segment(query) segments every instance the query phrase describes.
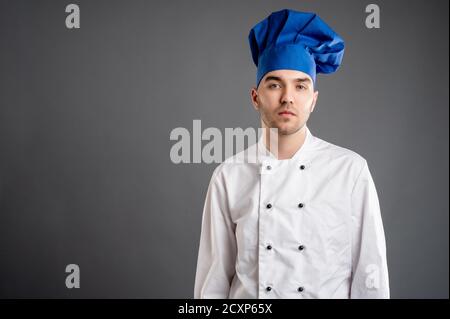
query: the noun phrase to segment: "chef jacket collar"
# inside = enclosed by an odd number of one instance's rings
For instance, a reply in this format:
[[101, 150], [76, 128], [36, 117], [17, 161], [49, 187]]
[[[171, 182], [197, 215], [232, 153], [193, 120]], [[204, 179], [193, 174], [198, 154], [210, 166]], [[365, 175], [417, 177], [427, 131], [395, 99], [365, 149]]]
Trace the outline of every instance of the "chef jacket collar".
[[267, 148], [265, 144], [263, 139], [263, 135], [259, 138], [258, 145], [258, 154], [259, 162], [263, 164], [263, 165], [280, 163], [283, 161], [297, 161], [307, 149], [311, 147], [314, 137], [306, 125], [306, 135], [305, 140], [303, 144], [290, 159], [280, 160], [273, 155]]

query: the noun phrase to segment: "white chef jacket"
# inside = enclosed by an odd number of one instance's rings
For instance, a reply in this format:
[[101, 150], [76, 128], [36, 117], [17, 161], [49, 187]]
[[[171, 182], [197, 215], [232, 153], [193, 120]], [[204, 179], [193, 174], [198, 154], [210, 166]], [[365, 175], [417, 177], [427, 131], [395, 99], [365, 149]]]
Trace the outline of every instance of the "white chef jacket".
[[291, 159], [279, 160], [270, 153], [265, 146], [262, 137], [256, 144], [228, 159], [215, 169], [208, 188], [203, 214], [194, 292], [194, 298], [367, 298], [389, 298], [389, 287], [385, 240], [377, 192], [365, 159], [353, 151], [329, 143], [316, 137], [306, 128], [306, 137], [304, 143]]

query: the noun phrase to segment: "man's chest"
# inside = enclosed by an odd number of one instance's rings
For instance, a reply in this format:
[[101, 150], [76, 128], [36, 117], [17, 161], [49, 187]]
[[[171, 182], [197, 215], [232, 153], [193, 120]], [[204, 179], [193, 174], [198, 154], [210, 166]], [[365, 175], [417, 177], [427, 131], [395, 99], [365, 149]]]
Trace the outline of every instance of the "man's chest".
[[236, 223], [247, 218], [259, 218], [269, 214], [283, 217], [295, 216], [300, 214], [307, 215], [331, 225], [339, 223], [344, 219], [350, 217], [351, 211], [351, 195], [354, 182], [352, 167], [344, 161], [330, 161], [326, 158], [321, 159], [313, 159], [296, 162], [264, 162], [255, 167], [242, 166], [236, 168], [226, 181], [227, 202], [232, 220]]

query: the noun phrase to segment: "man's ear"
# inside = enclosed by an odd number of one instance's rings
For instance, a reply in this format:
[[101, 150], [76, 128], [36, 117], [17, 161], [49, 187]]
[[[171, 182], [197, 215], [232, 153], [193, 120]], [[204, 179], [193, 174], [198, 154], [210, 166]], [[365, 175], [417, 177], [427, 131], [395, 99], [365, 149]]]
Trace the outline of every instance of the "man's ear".
[[254, 110], [259, 110], [258, 95], [256, 87], [254, 87], [251, 89], [250, 96], [251, 94], [251, 99], [253, 106], [256, 109]]
[[311, 108], [310, 113], [312, 113], [315, 107], [318, 97], [319, 92], [317, 91], [314, 92], [313, 100]]

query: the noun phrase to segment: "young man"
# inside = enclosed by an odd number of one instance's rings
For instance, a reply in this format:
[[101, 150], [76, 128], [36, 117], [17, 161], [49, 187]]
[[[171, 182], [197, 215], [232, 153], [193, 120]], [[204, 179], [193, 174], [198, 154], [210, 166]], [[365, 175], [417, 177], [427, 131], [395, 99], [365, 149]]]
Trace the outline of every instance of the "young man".
[[256, 87], [251, 90], [252, 104], [260, 112], [262, 128], [277, 128], [278, 138], [275, 150], [267, 135], [263, 134], [259, 142], [246, 150], [247, 154], [257, 153], [257, 161], [237, 161], [238, 154], [217, 167], [210, 182], [204, 207], [194, 294], [194, 298], [389, 298], [389, 288], [385, 241], [377, 193], [365, 159], [354, 152], [322, 140], [312, 135], [306, 124], [316, 104], [318, 93], [314, 88], [317, 73], [333, 73], [341, 63], [344, 50], [344, 41], [315, 14], [283, 10], [273, 13], [250, 30], [249, 39], [253, 59], [258, 69]]

